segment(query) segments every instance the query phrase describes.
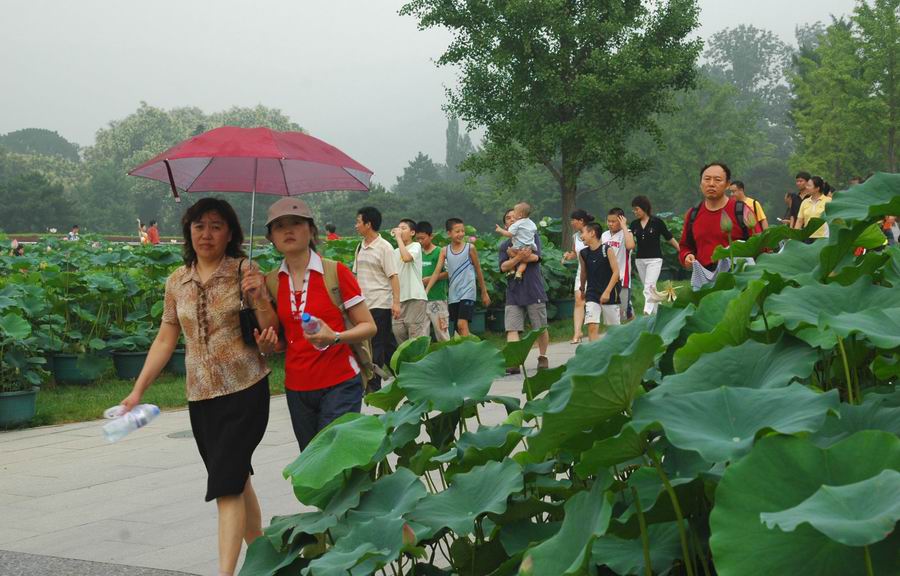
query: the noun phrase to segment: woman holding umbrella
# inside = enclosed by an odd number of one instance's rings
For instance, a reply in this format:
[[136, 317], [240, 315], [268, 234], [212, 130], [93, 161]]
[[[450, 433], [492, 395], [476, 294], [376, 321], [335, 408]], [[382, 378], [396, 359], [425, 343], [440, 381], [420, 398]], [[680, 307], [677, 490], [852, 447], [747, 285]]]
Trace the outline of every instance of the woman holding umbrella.
[[[243, 234], [234, 210], [226, 201], [214, 198], [203, 198], [186, 211], [182, 219], [184, 242], [184, 264], [167, 278], [161, 326], [131, 393], [121, 403], [128, 411], [135, 406], [169, 360], [181, 334], [186, 339], [186, 384], [191, 426], [197, 446], [208, 472], [206, 501], [217, 500], [218, 513], [219, 571], [227, 576], [234, 572], [243, 541], [250, 543], [262, 534], [261, 511], [251, 480], [251, 455], [264, 435], [269, 415], [268, 366], [257, 348], [244, 342], [238, 315], [242, 290], [239, 281], [252, 267], [242, 251]], [[252, 287], [243, 291], [255, 306], [260, 326], [269, 327], [274, 320], [274, 314], [263, 292]]]

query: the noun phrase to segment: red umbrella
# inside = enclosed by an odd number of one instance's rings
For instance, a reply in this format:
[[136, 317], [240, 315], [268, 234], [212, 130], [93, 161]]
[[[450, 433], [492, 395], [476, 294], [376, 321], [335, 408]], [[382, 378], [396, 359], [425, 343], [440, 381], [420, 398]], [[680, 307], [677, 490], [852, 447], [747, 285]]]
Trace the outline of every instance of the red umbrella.
[[128, 172], [128, 174], [169, 183], [176, 201], [180, 201], [178, 189], [188, 192], [252, 192], [250, 236], [252, 252], [252, 230], [256, 193], [288, 196], [312, 192], [345, 190], [368, 191], [373, 172], [334, 147], [316, 138], [300, 132], [281, 132], [265, 128], [244, 128], [227, 126], [211, 130], [180, 143]]

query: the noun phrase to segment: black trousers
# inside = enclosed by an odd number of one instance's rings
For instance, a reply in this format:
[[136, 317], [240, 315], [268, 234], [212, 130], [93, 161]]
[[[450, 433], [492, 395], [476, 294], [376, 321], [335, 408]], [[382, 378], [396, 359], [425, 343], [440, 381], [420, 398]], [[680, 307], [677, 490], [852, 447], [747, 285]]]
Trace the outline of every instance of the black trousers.
[[[390, 309], [383, 309], [378, 308], [370, 310], [378, 330], [372, 340], [373, 356], [374, 364], [382, 367], [389, 368], [390, 361], [397, 348], [397, 344], [393, 333], [392, 324], [392, 314]], [[376, 374], [367, 384], [367, 392], [373, 392], [381, 389], [381, 378]]]

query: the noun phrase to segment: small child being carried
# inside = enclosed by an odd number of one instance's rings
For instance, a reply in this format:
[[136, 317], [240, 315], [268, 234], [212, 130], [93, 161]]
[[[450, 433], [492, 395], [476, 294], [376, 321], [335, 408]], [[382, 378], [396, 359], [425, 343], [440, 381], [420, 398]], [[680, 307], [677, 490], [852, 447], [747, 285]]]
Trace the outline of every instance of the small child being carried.
[[[529, 249], [533, 251], [536, 249], [535, 242], [535, 235], [537, 232], [537, 225], [529, 218], [531, 210], [531, 206], [523, 201], [514, 205], [513, 212], [516, 219], [507, 229], [503, 229], [500, 225], [496, 225], [496, 232], [501, 235], [512, 239], [512, 249], [511, 256], [514, 257], [520, 250]], [[522, 261], [517, 265], [515, 273], [515, 279], [520, 280], [523, 278], [528, 262]]]

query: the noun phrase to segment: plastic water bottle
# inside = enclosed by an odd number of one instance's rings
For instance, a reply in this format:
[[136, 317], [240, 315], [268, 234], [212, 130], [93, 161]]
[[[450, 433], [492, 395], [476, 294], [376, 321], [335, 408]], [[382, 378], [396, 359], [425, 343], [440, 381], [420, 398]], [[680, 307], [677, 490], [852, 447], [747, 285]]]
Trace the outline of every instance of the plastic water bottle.
[[131, 432], [145, 426], [151, 422], [161, 412], [157, 406], [150, 404], [141, 404], [136, 406], [129, 412], [124, 412], [124, 407], [118, 406], [109, 409], [103, 414], [112, 420], [103, 426], [103, 432], [108, 442], [115, 442], [121, 439]]
[[[311, 315], [308, 313], [303, 313], [301, 317], [301, 325], [305, 334], [310, 335], [317, 334], [321, 329], [321, 320], [316, 317]], [[320, 347], [315, 345], [312, 346], [320, 351], [326, 350], [329, 346]]]

